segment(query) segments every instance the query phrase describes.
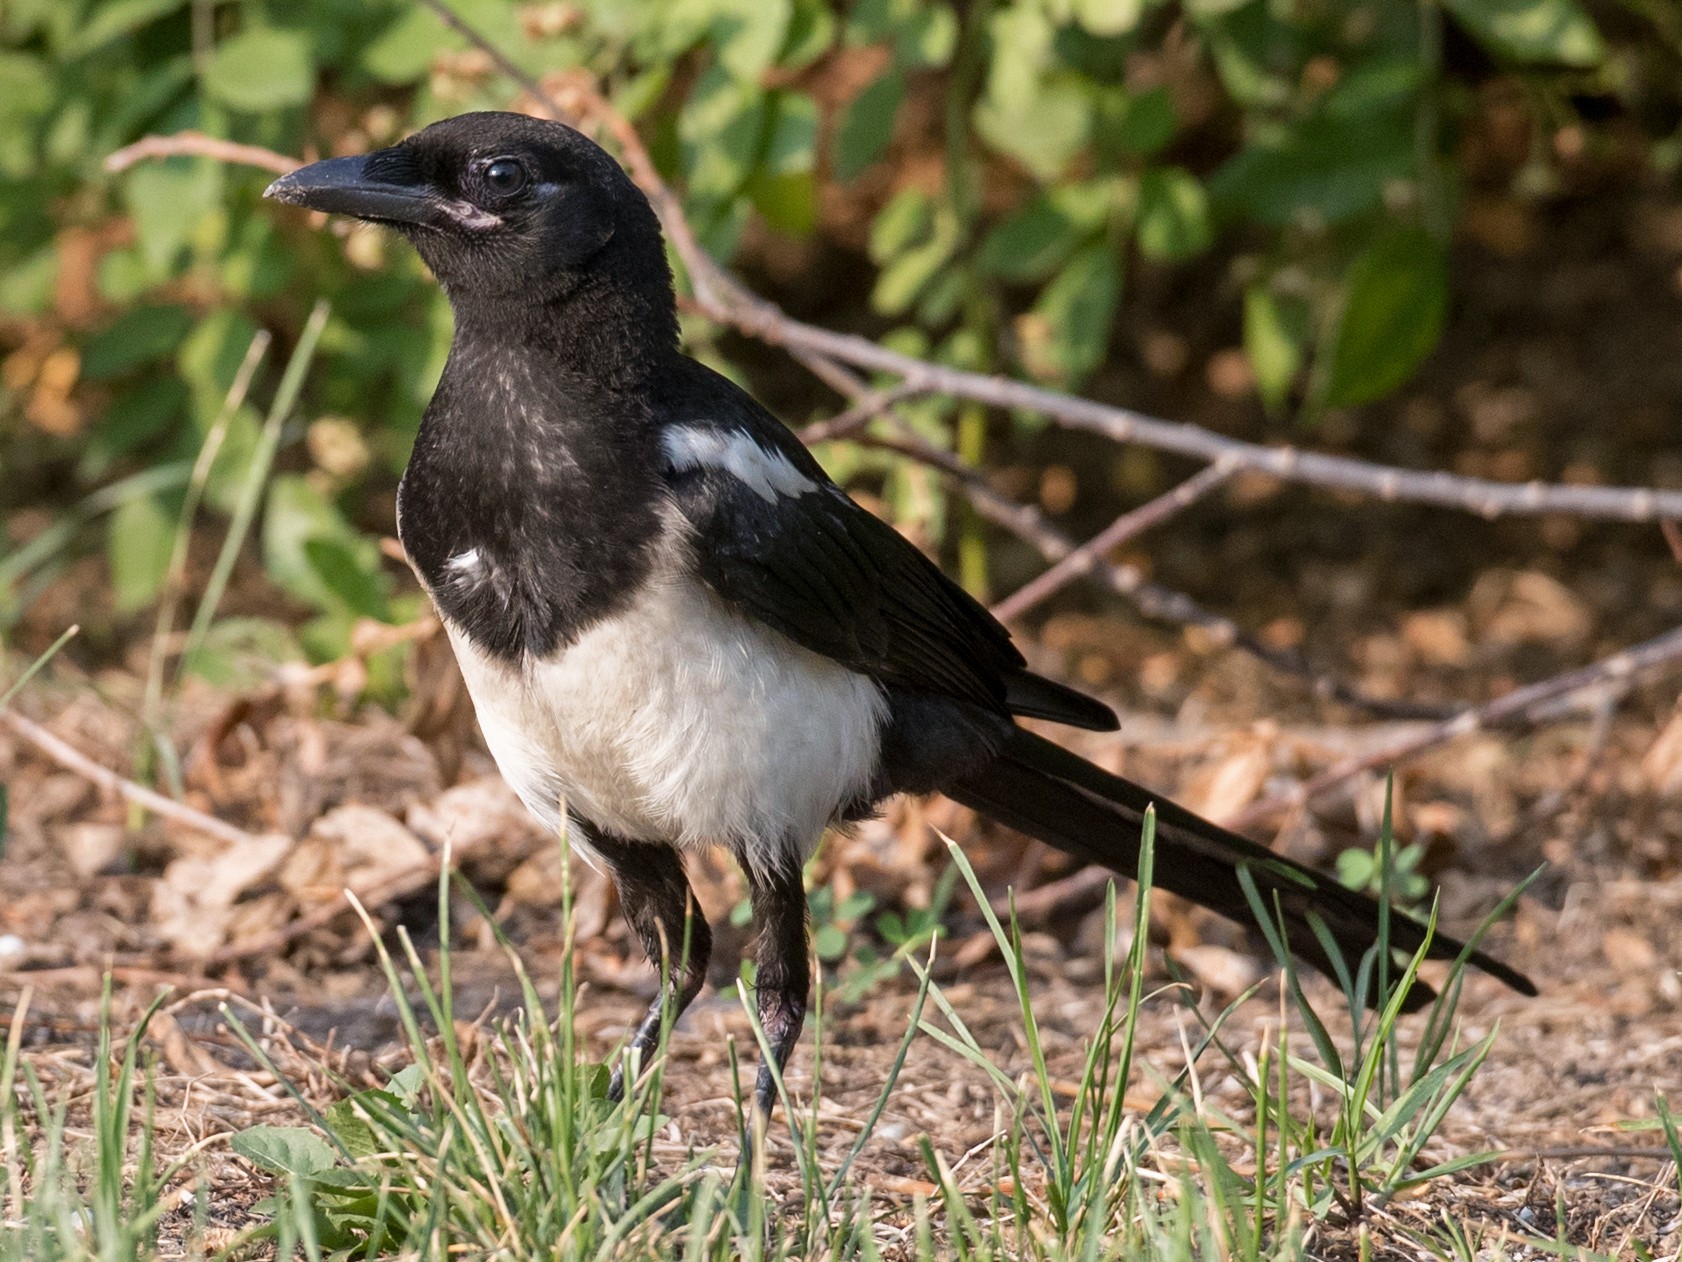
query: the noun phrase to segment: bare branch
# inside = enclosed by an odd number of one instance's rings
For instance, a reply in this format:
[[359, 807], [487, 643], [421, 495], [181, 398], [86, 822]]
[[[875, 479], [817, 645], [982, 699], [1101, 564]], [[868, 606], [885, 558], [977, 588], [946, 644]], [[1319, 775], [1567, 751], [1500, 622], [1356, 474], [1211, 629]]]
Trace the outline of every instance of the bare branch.
[[[585, 75], [567, 74], [547, 85], [518, 67], [502, 50], [458, 16], [445, 0], [420, 2], [492, 59], [500, 71], [528, 93], [535, 112], [596, 124], [611, 133], [634, 180], [648, 196], [689, 276], [697, 306], [709, 316], [767, 343], [819, 355], [864, 370], [892, 375], [910, 392], [943, 394], [1001, 408], [1027, 410], [1069, 427], [1211, 463], [1224, 461], [1235, 471], [1256, 471], [1289, 482], [1354, 492], [1384, 501], [1434, 504], [1485, 516], [1558, 514], [1584, 518], [1644, 522], [1682, 518], [1682, 490], [1502, 482], [1435, 471], [1410, 470], [1345, 457], [1241, 441], [1187, 423], [1171, 422], [1130, 409], [1077, 397], [1014, 380], [950, 368], [894, 352], [866, 338], [804, 324], [742, 286], [701, 248], [676, 196], [660, 176], [634, 127]], [[298, 164], [269, 151], [187, 133], [177, 137], [148, 137], [106, 160], [117, 170], [144, 157], [196, 152], [285, 172]]]
[[102, 790], [115, 794], [157, 815], [222, 841], [237, 845], [253, 844], [258, 840], [253, 834], [133, 782], [99, 764], [40, 725], [10, 710], [0, 711], [0, 722], [44, 755], [62, 767], [85, 778]]
[[1224, 462], [1215, 462], [1167, 492], [1124, 514], [1034, 579], [994, 606], [992, 613], [1002, 621], [1015, 618], [1047, 599], [1077, 578], [1090, 573], [1104, 555], [1140, 534], [1161, 524], [1230, 480], [1234, 470]]
[[[516, 66], [498, 47], [457, 16], [444, 0], [420, 1], [487, 55], [530, 96], [535, 111], [601, 126], [611, 133], [633, 178], [649, 197], [689, 275], [697, 306], [707, 314], [767, 343], [784, 346], [808, 363], [843, 364], [896, 376], [900, 383], [843, 414], [849, 430], [883, 409], [888, 393], [939, 393], [999, 407], [1028, 410], [1076, 428], [1222, 465], [1229, 471], [1257, 471], [1288, 481], [1361, 493], [1386, 501], [1432, 503], [1494, 517], [1506, 514], [1556, 514], [1629, 521], [1682, 520], [1682, 490], [1504, 483], [1437, 472], [1401, 469], [1343, 457], [1237, 441], [1203, 429], [1005, 379], [958, 370], [900, 355], [866, 339], [801, 323], [741, 285], [700, 247], [676, 196], [659, 175], [636, 130], [585, 75], [565, 75], [550, 88]], [[1222, 642], [1239, 646], [1279, 669], [1311, 681], [1317, 696], [1382, 713], [1417, 716], [1439, 710], [1365, 697], [1346, 685], [1317, 675], [1293, 654], [1279, 652], [1252, 640], [1228, 620], [1203, 610], [1187, 597], [1150, 584], [1136, 568], [1094, 561], [1093, 571], [1107, 586], [1135, 601], [1148, 616], [1199, 626]], [[967, 498], [986, 517], [1020, 534], [1056, 563], [1077, 549], [1034, 510], [999, 495], [978, 476], [929, 445], [871, 437], [869, 441], [935, 464], [959, 481]], [[179, 153], [205, 154], [284, 172], [298, 165], [283, 155], [187, 132], [177, 137], [148, 137], [107, 159], [114, 170], [144, 158]], [[866, 388], [855, 380], [854, 399]]]
[[1567, 701], [1604, 688], [1629, 688], [1637, 679], [1682, 661], [1682, 627], [1593, 663], [1514, 690], [1510, 693], [1362, 755], [1350, 757], [1317, 774], [1291, 791], [1256, 801], [1230, 823], [1236, 830], [1252, 826], [1270, 817], [1301, 806], [1362, 773], [1390, 766], [1446, 743], [1480, 731], [1526, 725], [1551, 716]]
[[808, 445], [851, 437], [903, 400], [915, 396], [918, 392], [902, 385], [888, 389], [867, 391], [859, 395], [845, 410], [826, 420], [810, 424], [798, 431], [798, 436]]
[[254, 166], [279, 175], [287, 174], [302, 165], [301, 161], [266, 148], [224, 140], [194, 131], [186, 131], [165, 136], [157, 135], [147, 136], [107, 156], [103, 165], [108, 172], [120, 173], [144, 160], [181, 156], [201, 156], [232, 164]]
[[1682, 528], [1676, 520], [1667, 518], [1661, 520], [1659, 524], [1664, 540], [1672, 555], [1673, 559], [1682, 565]]
[[[1190, 597], [1150, 581], [1137, 566], [1107, 561], [1100, 555], [1093, 558], [1090, 575], [1135, 605], [1146, 617], [1173, 624], [1199, 627], [1216, 645], [1239, 648], [1275, 670], [1305, 682], [1317, 698], [1398, 719], [1440, 719], [1456, 712], [1453, 708], [1373, 697], [1350, 685], [1315, 671], [1300, 655], [1271, 648], [1252, 637], [1231, 620], [1202, 607]], [[1024, 539], [1050, 561], [1059, 564], [1077, 551], [1077, 545], [1048, 521], [1038, 508], [1018, 503], [994, 489], [983, 474], [917, 434], [888, 408], [883, 414], [895, 424], [895, 435], [859, 434], [854, 442], [892, 451], [946, 473], [977, 514]], [[795, 357], [844, 397], [861, 398], [869, 389], [849, 370], [821, 356], [799, 353]]]
[[817, 353], [853, 366], [896, 376], [909, 388], [1040, 414], [1072, 428], [1094, 431], [1121, 443], [1133, 443], [1210, 462], [1225, 461], [1235, 470], [1262, 472], [1285, 481], [1355, 492], [1385, 501], [1436, 504], [1485, 516], [1558, 514], [1586, 518], [1647, 522], [1682, 515], [1682, 491], [1641, 488], [1505, 483], [1435, 471], [1408, 470], [1354, 459], [1234, 440], [1189, 424], [1164, 421], [1127, 409], [1066, 395], [1017, 381], [958, 370], [900, 355], [864, 338], [804, 325], [758, 299], [748, 312], [731, 308], [720, 314], [743, 331], [772, 343]]

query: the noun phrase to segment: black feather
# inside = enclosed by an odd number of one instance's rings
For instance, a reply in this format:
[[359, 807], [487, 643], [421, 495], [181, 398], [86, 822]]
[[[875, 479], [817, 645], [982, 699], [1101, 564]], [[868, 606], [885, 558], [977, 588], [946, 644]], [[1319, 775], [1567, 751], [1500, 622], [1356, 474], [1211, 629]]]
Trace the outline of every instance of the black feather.
[[[954, 799], [1080, 859], [1132, 878], [1138, 875], [1142, 823], [1146, 809], [1154, 805], [1157, 816], [1154, 872], [1157, 885], [1244, 925], [1256, 920], [1237, 872], [1247, 867], [1266, 905], [1277, 906], [1291, 951], [1326, 972], [1332, 970], [1308, 917], [1318, 916], [1352, 968], [1377, 941], [1380, 906], [1372, 899], [1212, 823], [1031, 733], [1017, 728], [1010, 735], [998, 757], [976, 773], [944, 789]], [[1538, 993], [1531, 979], [1480, 950], [1468, 956], [1472, 963], [1527, 996]], [[1410, 955], [1426, 942], [1426, 928], [1397, 910], [1390, 917], [1391, 945]], [[1453, 960], [1465, 944], [1438, 932], [1430, 937], [1428, 957]], [[1409, 995], [1409, 1011], [1428, 1003], [1434, 992], [1420, 982]]]

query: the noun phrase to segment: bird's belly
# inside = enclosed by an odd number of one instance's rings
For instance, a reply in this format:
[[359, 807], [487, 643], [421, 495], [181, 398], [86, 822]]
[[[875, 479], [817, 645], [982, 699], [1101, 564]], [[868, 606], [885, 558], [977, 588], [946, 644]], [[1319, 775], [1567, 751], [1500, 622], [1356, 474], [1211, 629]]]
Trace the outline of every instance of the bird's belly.
[[591, 627], [569, 646], [547, 657], [508, 663], [483, 654], [455, 627], [449, 631], [488, 745], [502, 772], [532, 812], [551, 827], [560, 827], [566, 810], [588, 825], [630, 839], [690, 846], [725, 843], [765, 861], [806, 855], [841, 812], [866, 800], [875, 774], [886, 701], [875, 683], [731, 611], [694, 579], [676, 575], [651, 582], [630, 608]]

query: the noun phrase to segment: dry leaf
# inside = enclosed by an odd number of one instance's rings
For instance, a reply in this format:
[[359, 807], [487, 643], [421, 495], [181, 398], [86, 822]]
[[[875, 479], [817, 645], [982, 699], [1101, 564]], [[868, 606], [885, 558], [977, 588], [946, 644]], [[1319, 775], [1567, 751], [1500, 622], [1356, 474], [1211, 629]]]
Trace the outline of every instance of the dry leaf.
[[450, 788], [429, 801], [410, 807], [405, 818], [410, 830], [438, 850], [448, 844], [457, 856], [495, 847], [509, 847], [519, 854], [518, 843], [544, 835], [500, 776], [491, 775]]
[[1640, 765], [1641, 776], [1645, 784], [1655, 793], [1673, 795], [1682, 792], [1682, 709], [1679, 709], [1660, 732], [1644, 756]]
[[1656, 966], [1658, 958], [1656, 950], [1647, 936], [1625, 927], [1614, 927], [1603, 932], [1602, 949], [1609, 964], [1621, 973], [1648, 973]]
[[408, 828], [385, 812], [359, 804], [337, 807], [316, 821], [308, 836], [287, 859], [279, 876], [282, 884], [306, 902], [334, 898], [346, 887], [362, 895], [430, 862], [431, 852]]
[[1481, 575], [1468, 598], [1468, 606], [1473, 612], [1482, 638], [1492, 643], [1510, 646], [1528, 643], [1573, 643], [1586, 639], [1592, 630], [1592, 615], [1580, 597], [1551, 576], [1535, 571], [1497, 571]]
[[1173, 956], [1204, 988], [1224, 1000], [1238, 995], [1263, 978], [1264, 972], [1257, 957], [1212, 944], [1200, 944], [1173, 950]]
[[1429, 666], [1464, 667], [1472, 662], [1472, 647], [1467, 635], [1466, 617], [1460, 610], [1425, 610], [1406, 616], [1401, 625], [1401, 637], [1418, 661]]
[[190, 1077], [200, 1077], [210, 1075], [231, 1075], [233, 1071], [223, 1064], [207, 1049], [192, 1039], [170, 1012], [160, 1011], [154, 1014], [146, 1029], [147, 1037], [158, 1044], [168, 1065], [177, 1072]]
[[62, 825], [52, 831], [68, 864], [81, 878], [89, 878], [103, 870], [123, 853], [128, 839], [128, 832], [122, 825], [89, 821]]
[[1233, 818], [1258, 797], [1272, 766], [1273, 734], [1265, 732], [1238, 736], [1231, 752], [1214, 763], [1203, 767], [1184, 786], [1181, 796], [1189, 808], [1218, 823]]
[[294, 846], [290, 838], [278, 835], [256, 836], [243, 843], [227, 845], [212, 855], [189, 855], [170, 862], [154, 892], [153, 913], [159, 935], [187, 955], [205, 955], [223, 943], [233, 903], [242, 894], [272, 875]]

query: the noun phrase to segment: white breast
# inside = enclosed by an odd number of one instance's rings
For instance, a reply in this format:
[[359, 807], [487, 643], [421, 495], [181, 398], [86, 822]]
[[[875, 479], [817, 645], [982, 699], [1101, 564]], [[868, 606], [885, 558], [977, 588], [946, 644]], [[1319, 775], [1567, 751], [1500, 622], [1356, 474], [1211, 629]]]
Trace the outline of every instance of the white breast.
[[735, 613], [688, 575], [674, 574], [651, 581], [631, 608], [591, 628], [576, 642], [549, 658], [509, 666], [483, 655], [454, 627], [449, 631], [489, 748], [507, 780], [531, 810], [550, 827], [560, 827], [564, 803], [585, 819], [622, 837], [691, 847], [714, 843], [741, 846], [756, 860], [807, 856], [842, 806], [857, 799], [873, 777], [886, 702], [875, 683]]

